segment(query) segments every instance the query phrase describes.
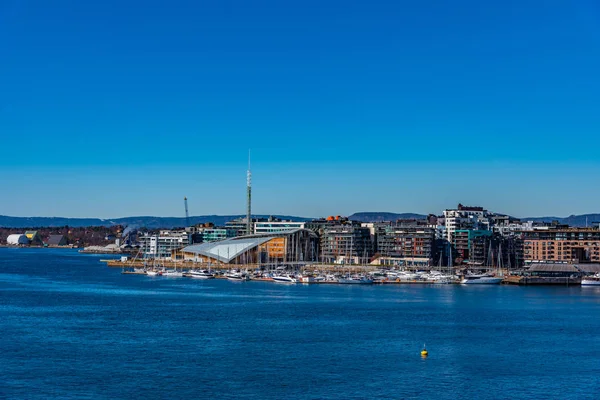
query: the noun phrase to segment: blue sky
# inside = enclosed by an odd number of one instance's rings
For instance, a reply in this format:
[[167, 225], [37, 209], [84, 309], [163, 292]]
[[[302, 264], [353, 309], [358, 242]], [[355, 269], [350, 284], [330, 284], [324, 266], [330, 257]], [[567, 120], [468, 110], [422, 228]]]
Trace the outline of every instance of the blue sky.
[[600, 211], [600, 74], [600, 5], [594, 1], [413, 2], [373, 1], [106, 1], [102, 2], [7, 0], [0, 2], [0, 163], [0, 214], [22, 216], [119, 217], [133, 215], [177, 216], [183, 214], [182, 196], [188, 196], [192, 215], [244, 213], [245, 175], [248, 148], [252, 148], [255, 213], [315, 216], [370, 211], [437, 213], [462, 201], [518, 216], [565, 215]]

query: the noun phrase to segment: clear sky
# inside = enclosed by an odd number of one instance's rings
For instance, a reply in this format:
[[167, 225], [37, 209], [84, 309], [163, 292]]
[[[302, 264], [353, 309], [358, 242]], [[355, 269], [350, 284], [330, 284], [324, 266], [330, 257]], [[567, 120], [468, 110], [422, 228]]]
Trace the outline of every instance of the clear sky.
[[437, 213], [460, 202], [518, 216], [567, 215], [600, 211], [600, 4], [596, 1], [357, 1], [293, 0], [135, 1], [0, 0], [0, 214], [20, 216], [115, 217], [137, 215], [182, 216], [184, 195], [189, 198], [191, 215], [245, 213], [245, 174], [248, 148], [252, 149], [254, 213], [314, 216], [370, 211]]

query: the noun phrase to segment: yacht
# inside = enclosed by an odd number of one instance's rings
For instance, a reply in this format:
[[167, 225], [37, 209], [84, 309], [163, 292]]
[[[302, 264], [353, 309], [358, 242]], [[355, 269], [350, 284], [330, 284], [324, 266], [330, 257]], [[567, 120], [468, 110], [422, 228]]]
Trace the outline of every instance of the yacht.
[[407, 280], [407, 281], [420, 279], [421, 277], [422, 276], [418, 273], [415, 273], [407, 271], [400, 271], [397, 273], [397, 277], [401, 280]]
[[159, 276], [163, 274], [159, 271], [153, 270], [147, 270], [146, 273], [146, 275], [151, 276]]
[[501, 277], [497, 277], [485, 274], [468, 274], [461, 280], [461, 284], [500, 284], [504, 278]]
[[294, 277], [289, 275], [282, 275], [278, 274], [273, 276], [272, 278], [274, 282], [287, 283], [297, 283], [298, 281], [299, 280]]
[[355, 276], [350, 276], [339, 278], [338, 281], [339, 284], [372, 284], [373, 282], [374, 281], [363, 276], [359, 276], [353, 275]]
[[216, 277], [211, 272], [207, 270], [203, 270], [199, 271], [191, 270], [193, 271], [189, 271], [186, 275], [191, 278], [202, 279], [213, 279]]
[[240, 281], [246, 281], [250, 280], [250, 277], [246, 274], [239, 271], [231, 271], [226, 274], [226, 278], [229, 280]]
[[591, 276], [587, 276], [582, 278], [581, 283], [582, 286], [600, 286], [600, 273], [597, 273]]
[[174, 270], [164, 270], [166, 271], [162, 271], [161, 274], [162, 276], [171, 277], [181, 277], [183, 276], [183, 272]]
[[451, 283], [452, 277], [448, 275], [442, 274], [441, 272], [437, 271], [430, 271], [430, 273], [426, 275], [426, 280], [433, 283], [440, 284], [446, 284]]

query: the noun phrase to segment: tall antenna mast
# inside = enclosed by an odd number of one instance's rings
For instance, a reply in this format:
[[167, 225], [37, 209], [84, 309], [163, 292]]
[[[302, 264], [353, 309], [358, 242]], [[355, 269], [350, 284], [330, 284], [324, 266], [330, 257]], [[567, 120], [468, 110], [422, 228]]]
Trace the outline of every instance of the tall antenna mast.
[[188, 208], [188, 204], [187, 197], [184, 197], [185, 213], [186, 222], [186, 226], [189, 227], [190, 225], [189, 215]]
[[250, 160], [250, 150], [249, 148], [248, 156], [248, 160], [247, 181], [247, 211], [246, 220], [247, 218], [246, 234], [249, 235], [253, 233], [252, 230], [251, 206], [251, 184], [252, 178]]

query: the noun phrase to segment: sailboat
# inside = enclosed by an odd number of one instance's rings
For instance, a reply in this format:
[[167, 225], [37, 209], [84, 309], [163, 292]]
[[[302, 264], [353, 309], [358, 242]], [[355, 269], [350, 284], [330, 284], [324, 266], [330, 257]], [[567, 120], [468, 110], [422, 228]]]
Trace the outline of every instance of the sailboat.
[[162, 272], [158, 271], [156, 267], [156, 250], [155, 252], [152, 265], [152, 269], [146, 271], [146, 275], [151, 276], [158, 276], [162, 275]]
[[443, 274], [441, 271], [442, 269], [442, 254], [440, 254], [440, 256], [438, 266], [438, 271], [433, 270], [429, 272], [427, 279], [429, 281], [436, 284], [447, 284], [451, 283], [451, 276]]
[[[474, 274], [469, 271], [464, 277], [461, 281], [461, 284], [485, 284], [489, 285], [496, 284], [500, 284], [504, 277], [498, 277], [491, 275], [488, 273], [478, 274]], [[490, 251], [488, 255], [488, 261], [493, 259], [491, 244], [490, 241]]]

